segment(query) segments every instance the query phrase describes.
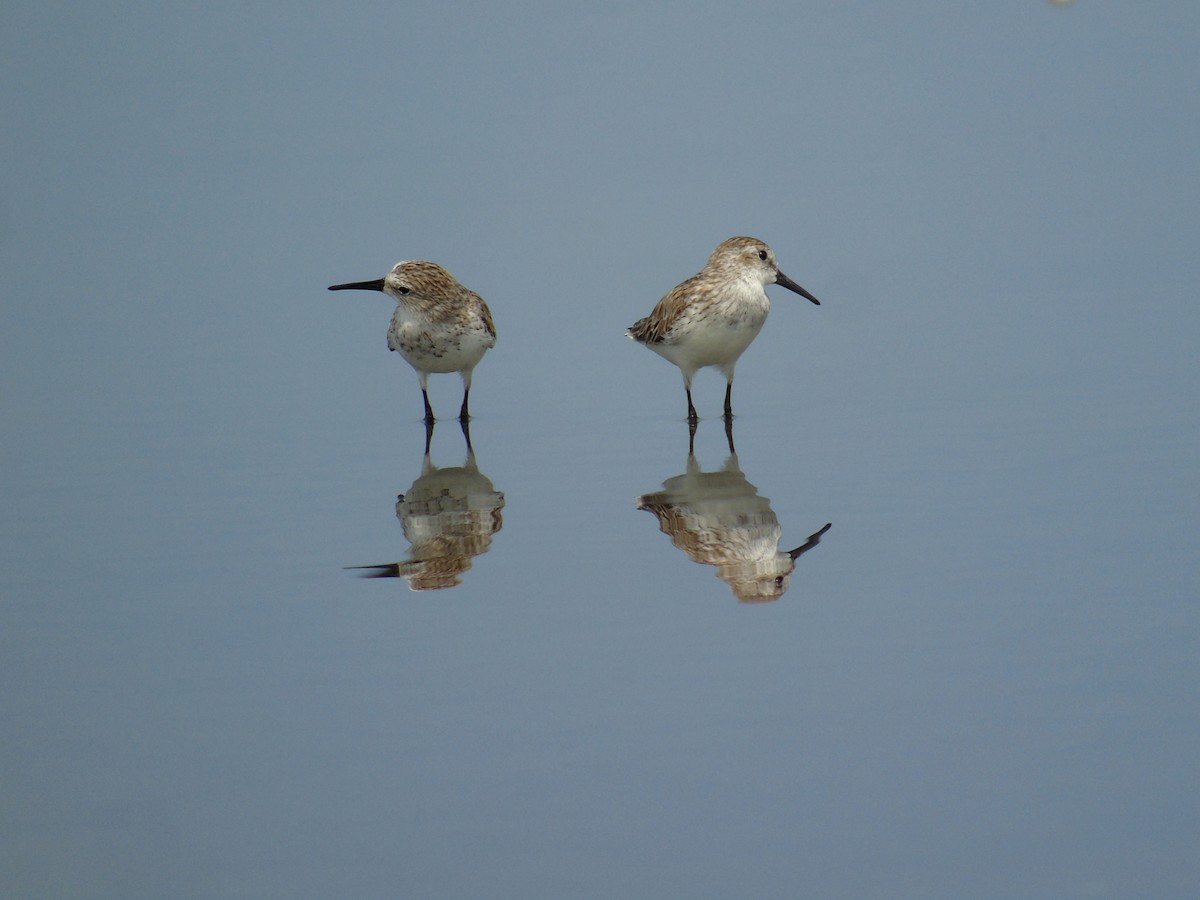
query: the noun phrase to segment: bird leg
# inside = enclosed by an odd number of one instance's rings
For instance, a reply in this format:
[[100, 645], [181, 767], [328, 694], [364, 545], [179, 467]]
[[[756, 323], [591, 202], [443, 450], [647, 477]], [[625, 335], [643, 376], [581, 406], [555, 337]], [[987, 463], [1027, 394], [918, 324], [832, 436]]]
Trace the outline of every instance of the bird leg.
[[470, 388], [468, 386], [464, 388], [464, 395], [459, 417], [460, 422], [467, 422], [470, 418], [468, 407], [469, 392]]
[[430, 453], [432, 437], [434, 432], [435, 424], [432, 418], [425, 418], [425, 434], [424, 459], [428, 459]]

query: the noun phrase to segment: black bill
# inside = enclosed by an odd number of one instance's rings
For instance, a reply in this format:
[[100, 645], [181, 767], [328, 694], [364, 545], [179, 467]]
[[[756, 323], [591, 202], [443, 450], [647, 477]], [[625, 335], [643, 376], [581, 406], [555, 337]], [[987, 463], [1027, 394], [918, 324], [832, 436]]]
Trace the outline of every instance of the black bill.
[[384, 291], [384, 279], [380, 278], [375, 280], [369, 281], [340, 284], [329, 286], [328, 290], [361, 290]]
[[810, 300], [813, 304], [820, 305], [820, 301], [800, 285], [789, 278], [781, 272], [777, 272], [776, 283]]

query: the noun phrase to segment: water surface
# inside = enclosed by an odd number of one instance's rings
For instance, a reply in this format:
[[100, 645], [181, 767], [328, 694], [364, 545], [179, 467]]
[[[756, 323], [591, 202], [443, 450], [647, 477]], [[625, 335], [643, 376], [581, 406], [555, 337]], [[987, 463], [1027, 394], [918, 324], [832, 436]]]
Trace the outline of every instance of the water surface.
[[[3, 894], [63, 897], [1070, 897], [1191, 897], [1198, 877], [1196, 654], [1197, 405], [1195, 12], [1095, 2], [963, 10], [734, 10], [697, 20], [651, 6], [632, 20], [437, 8], [256, 22], [223, 10], [67, 15], [43, 4], [9, 16], [7, 225], [0, 534]], [[694, 390], [702, 421], [690, 436], [679, 372], [621, 334], [734, 233], [768, 239], [785, 270], [823, 300], [819, 308], [774, 288], [768, 325], [739, 363], [731, 435], [720, 420], [723, 379], [702, 371]], [[427, 442], [416, 376], [386, 349], [387, 298], [328, 294], [339, 277], [429, 256], [488, 298], [500, 339], [475, 372], [469, 446], [456, 420], [441, 421]], [[697, 128], [717, 105], [762, 130]], [[433, 408], [457, 409], [458, 378], [433, 378]], [[363, 51], [380, 34], [394, 58]]]

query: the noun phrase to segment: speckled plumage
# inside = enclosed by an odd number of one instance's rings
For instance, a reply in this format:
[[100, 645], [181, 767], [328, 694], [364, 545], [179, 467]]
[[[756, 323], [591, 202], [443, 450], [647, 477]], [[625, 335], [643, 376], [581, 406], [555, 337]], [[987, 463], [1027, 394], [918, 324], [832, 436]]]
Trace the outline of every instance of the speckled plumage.
[[367, 578], [404, 577], [411, 589], [419, 591], [449, 588], [461, 583], [463, 573], [470, 569], [474, 558], [488, 551], [494, 537], [503, 527], [504, 494], [496, 490], [491, 480], [479, 470], [467, 425], [464, 421], [462, 426], [468, 456], [461, 467], [437, 467], [431, 462], [430, 449], [434, 425], [428, 423], [421, 474], [406, 491], [398, 496], [394, 511], [411, 546], [406, 559], [393, 563], [350, 568], [371, 570]]
[[465, 386], [460, 416], [464, 420], [469, 418], [468, 402], [473, 370], [483, 356], [496, 342], [496, 331], [490, 311], [481, 296], [457, 282], [447, 270], [432, 261], [399, 261], [383, 279], [333, 285], [328, 290], [373, 290], [389, 294], [397, 303], [388, 333], [388, 348], [398, 352], [417, 372], [422, 390], [427, 421], [434, 421], [433, 412], [428, 400], [427, 381], [429, 373], [460, 372]]
[[682, 282], [662, 297], [649, 315], [628, 328], [627, 336], [645, 345], [680, 368], [687, 393], [689, 421], [698, 419], [691, 399], [691, 383], [696, 370], [708, 366], [716, 366], [726, 377], [725, 417], [732, 417], [731, 390], [736, 361], [758, 334], [768, 314], [771, 305], [763, 287], [769, 284], [779, 284], [819, 305], [816, 298], [781, 272], [770, 246], [755, 238], [742, 236], [727, 239], [714, 250], [701, 272]]
[[642, 495], [637, 501], [638, 508], [655, 514], [661, 531], [669, 536], [673, 544], [695, 562], [715, 566], [718, 576], [727, 583], [740, 602], [774, 600], [787, 591], [797, 558], [815, 545], [831, 525], [826, 525], [793, 550], [780, 549], [781, 527], [768, 497], [761, 496], [741, 471], [733, 443], [732, 422], [726, 421], [729, 456], [719, 471], [702, 471], [690, 440], [685, 472], [664, 481], [662, 490]]

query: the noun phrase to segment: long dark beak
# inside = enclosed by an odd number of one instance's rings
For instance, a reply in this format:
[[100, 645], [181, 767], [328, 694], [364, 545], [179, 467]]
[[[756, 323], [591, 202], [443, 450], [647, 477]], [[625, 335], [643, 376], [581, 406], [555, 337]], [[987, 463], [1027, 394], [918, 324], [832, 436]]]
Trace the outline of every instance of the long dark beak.
[[797, 283], [792, 280], [781, 272], [777, 272], [776, 283], [810, 300], [813, 304], [820, 305], [820, 301], [814, 296]]
[[799, 556], [811, 549], [819, 543], [821, 536], [825, 534], [831, 527], [832, 523], [828, 523], [819, 530], [809, 536], [805, 543], [789, 552], [789, 555], [793, 561]]
[[369, 281], [340, 284], [329, 286], [328, 290], [334, 291], [339, 290], [367, 290], [384, 292], [384, 279], [380, 278], [375, 280]]

